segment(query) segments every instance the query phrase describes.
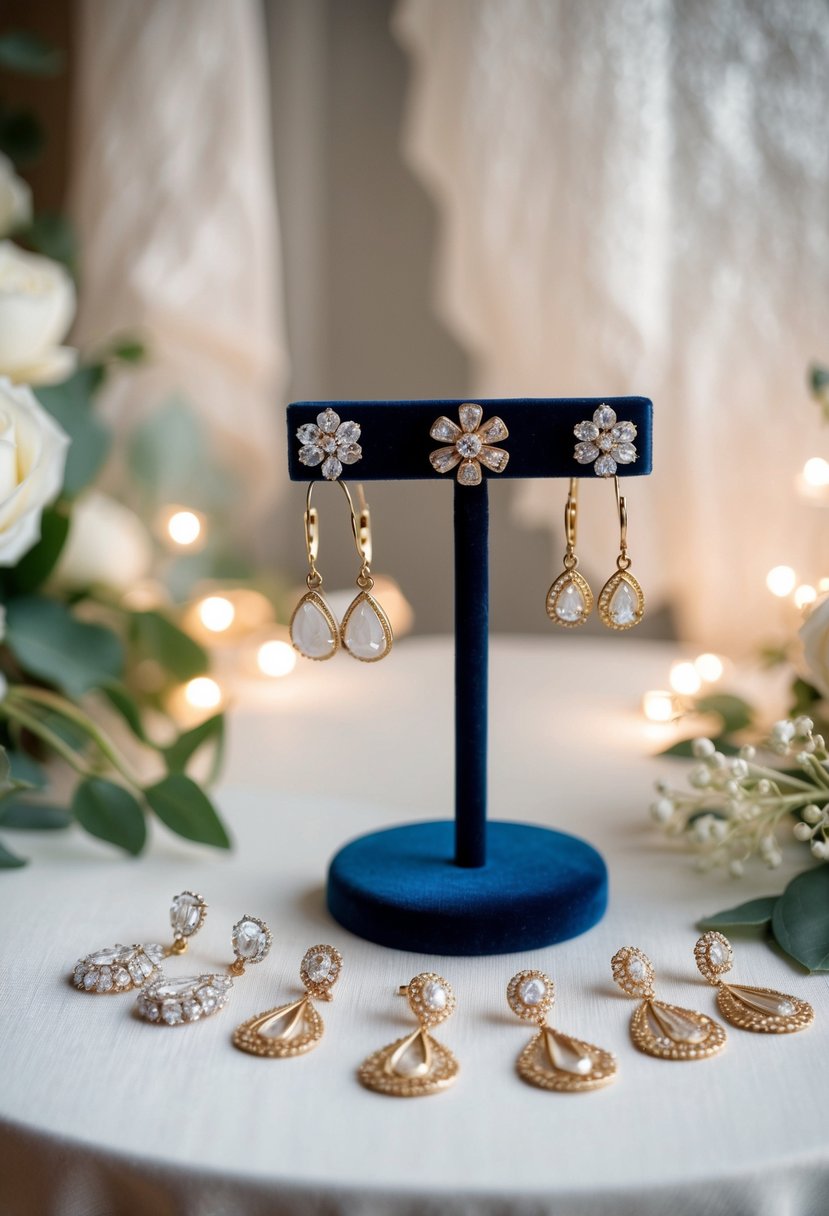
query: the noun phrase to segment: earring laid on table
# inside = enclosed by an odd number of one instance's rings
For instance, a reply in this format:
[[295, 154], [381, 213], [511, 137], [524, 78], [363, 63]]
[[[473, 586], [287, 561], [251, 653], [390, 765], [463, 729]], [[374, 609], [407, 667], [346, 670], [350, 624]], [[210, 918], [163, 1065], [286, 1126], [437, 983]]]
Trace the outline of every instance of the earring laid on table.
[[372, 549], [370, 514], [361, 485], [357, 488], [361, 505], [358, 518], [348, 490], [344, 483], [340, 483], [349, 503], [352, 531], [361, 565], [356, 581], [358, 593], [347, 609], [343, 618], [340, 634], [343, 647], [355, 658], [363, 662], [377, 662], [390, 652], [393, 642], [393, 635], [390, 623], [385, 612], [377, 600], [370, 594], [374, 584], [370, 568]]
[[617, 1068], [615, 1058], [611, 1053], [580, 1040], [575, 1039], [546, 1024], [546, 1015], [553, 1005], [555, 997], [553, 981], [542, 971], [528, 970], [514, 975], [507, 988], [507, 1000], [512, 1011], [521, 1019], [535, 1023], [539, 1029], [519, 1055], [516, 1066], [520, 1077], [529, 1084], [544, 1089], [562, 1092], [584, 1092], [604, 1086], [615, 1079]]
[[692, 1060], [712, 1056], [724, 1047], [727, 1037], [725, 1029], [716, 1021], [698, 1012], [670, 1005], [654, 999], [654, 966], [642, 951], [633, 947], [624, 947], [613, 956], [611, 963], [614, 981], [626, 994], [642, 1000], [642, 1004], [633, 1012], [630, 1025], [631, 1037], [635, 1046], [644, 1053], [661, 1059], [678, 1060]]
[[398, 994], [407, 997], [411, 1009], [419, 1023], [418, 1028], [409, 1035], [379, 1050], [365, 1060], [358, 1071], [358, 1079], [368, 1089], [391, 1096], [410, 1097], [432, 1094], [448, 1087], [455, 1079], [460, 1067], [452, 1053], [429, 1034], [428, 1030], [450, 1016], [456, 1008], [456, 999], [449, 983], [436, 973], [421, 973], [399, 989]]
[[233, 1044], [241, 1050], [260, 1057], [281, 1058], [300, 1055], [314, 1048], [319, 1042], [324, 1032], [324, 1022], [311, 1001], [312, 997], [325, 1001], [333, 999], [331, 990], [339, 977], [342, 967], [342, 955], [331, 945], [319, 945], [310, 948], [303, 957], [300, 967], [300, 977], [305, 988], [305, 995], [298, 1000], [261, 1013], [241, 1024], [233, 1034]]
[[194, 1022], [221, 1010], [229, 998], [234, 978], [244, 974], [246, 964], [256, 964], [263, 960], [271, 948], [272, 936], [265, 922], [254, 917], [245, 916], [232, 927], [231, 939], [235, 961], [229, 965], [229, 975], [214, 973], [171, 979], [161, 976], [148, 984], [137, 998], [136, 1009], [139, 1016], [153, 1023], [172, 1025]]
[[631, 561], [627, 550], [627, 520], [626, 499], [620, 495], [618, 477], [614, 477], [614, 481], [620, 528], [620, 551], [617, 560], [617, 570], [607, 581], [599, 594], [598, 611], [603, 624], [611, 629], [619, 631], [629, 629], [639, 624], [644, 614], [645, 600], [641, 587], [636, 579], [630, 572]]
[[572, 628], [583, 624], [592, 610], [594, 599], [592, 591], [586, 580], [577, 570], [578, 558], [575, 553], [577, 529], [577, 512], [578, 482], [576, 478], [571, 478], [564, 516], [566, 547], [562, 573], [553, 581], [546, 598], [546, 611], [552, 622], [565, 627]]
[[720, 977], [732, 969], [733, 955], [731, 944], [725, 936], [714, 930], [703, 935], [695, 944], [694, 953], [698, 969], [705, 979], [717, 988], [717, 1004], [722, 1015], [736, 1027], [749, 1031], [778, 1034], [795, 1032], [810, 1026], [814, 1019], [813, 1007], [798, 998], [771, 989], [743, 986], [724, 982]]
[[186, 891], [174, 896], [170, 909], [170, 920], [173, 931], [173, 942], [167, 947], [157, 943], [127, 946], [119, 944], [93, 952], [77, 962], [72, 981], [79, 990], [98, 993], [118, 993], [141, 987], [155, 975], [159, 974], [159, 965], [166, 956], [183, 954], [187, 950], [188, 939], [196, 934], [202, 926], [206, 916], [207, 906], [202, 897], [192, 892]]

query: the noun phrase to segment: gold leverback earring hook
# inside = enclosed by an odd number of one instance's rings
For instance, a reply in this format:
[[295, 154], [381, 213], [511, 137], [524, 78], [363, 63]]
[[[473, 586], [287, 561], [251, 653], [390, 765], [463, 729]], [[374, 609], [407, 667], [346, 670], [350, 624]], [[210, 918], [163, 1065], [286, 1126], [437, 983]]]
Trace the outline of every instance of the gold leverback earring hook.
[[627, 558], [627, 537], [628, 521], [626, 505], [626, 499], [620, 492], [619, 479], [617, 475], [614, 480], [620, 531], [620, 552], [623, 558]]
[[571, 478], [565, 509], [565, 515], [564, 520], [565, 528], [566, 546], [568, 554], [572, 555], [575, 551], [577, 536], [578, 481], [576, 478]]

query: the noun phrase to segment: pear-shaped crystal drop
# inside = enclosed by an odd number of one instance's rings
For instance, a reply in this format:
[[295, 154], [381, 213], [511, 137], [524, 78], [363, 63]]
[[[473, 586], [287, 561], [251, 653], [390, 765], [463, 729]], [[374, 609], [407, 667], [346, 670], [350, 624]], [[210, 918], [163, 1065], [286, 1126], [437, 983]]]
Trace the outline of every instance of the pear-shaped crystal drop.
[[579, 620], [585, 615], [586, 605], [582, 591], [576, 583], [571, 581], [566, 584], [559, 593], [555, 601], [554, 610], [557, 617], [563, 621], [571, 623]]
[[638, 598], [626, 581], [621, 579], [610, 600], [609, 613], [614, 623], [619, 626], [625, 626], [635, 623], [639, 608]]
[[383, 621], [372, 600], [362, 596], [347, 616], [343, 630], [343, 643], [348, 651], [356, 658], [366, 661], [373, 661], [382, 658], [389, 648], [389, 641]]
[[591, 1072], [593, 1067], [593, 1060], [591, 1056], [583, 1053], [568, 1036], [563, 1035], [548, 1027], [544, 1031], [544, 1044], [551, 1064], [558, 1070], [577, 1075], [585, 1075]]
[[336, 647], [336, 638], [331, 623], [313, 599], [305, 598], [298, 607], [292, 620], [290, 629], [292, 642], [296, 649], [306, 657], [313, 659], [323, 659], [332, 655]]
[[754, 988], [737, 985], [729, 984], [728, 989], [739, 1001], [754, 1010], [761, 1013], [785, 1017], [796, 1013], [796, 1007], [793, 1001], [784, 994], [775, 992], [764, 992]]
[[707, 1037], [707, 1030], [691, 1016], [669, 1008], [660, 1002], [651, 1002], [648, 1008], [649, 1018], [657, 1036], [665, 1036], [678, 1043], [700, 1043]]

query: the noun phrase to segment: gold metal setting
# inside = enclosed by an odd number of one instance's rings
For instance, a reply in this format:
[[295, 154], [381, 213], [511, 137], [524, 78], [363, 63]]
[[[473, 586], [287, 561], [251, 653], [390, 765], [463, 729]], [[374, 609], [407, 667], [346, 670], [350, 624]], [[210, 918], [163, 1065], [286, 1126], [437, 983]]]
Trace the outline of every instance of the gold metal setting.
[[358, 1071], [358, 1079], [367, 1089], [390, 1096], [415, 1097], [439, 1092], [454, 1082], [460, 1067], [452, 1053], [429, 1034], [428, 1030], [451, 1016], [456, 1007], [456, 998], [449, 983], [436, 973], [421, 973], [399, 989], [399, 995], [405, 995], [419, 1024], [415, 1031], [374, 1053], [363, 1062]]
[[545, 605], [547, 614], [554, 623], [566, 628], [575, 628], [583, 625], [593, 609], [594, 600], [593, 593], [587, 581], [577, 570], [578, 558], [575, 553], [577, 534], [578, 496], [578, 482], [576, 478], [571, 478], [565, 509], [564, 520], [566, 547], [562, 571], [549, 588]]
[[630, 1030], [633, 1043], [642, 1052], [656, 1058], [670, 1060], [696, 1060], [716, 1055], [724, 1046], [728, 1037], [723, 1026], [704, 1014], [658, 1001], [654, 996], [654, 971], [652, 963], [642, 951], [633, 947], [624, 947], [616, 953], [611, 961], [614, 980], [626, 994], [643, 1000], [631, 1017]]
[[717, 989], [717, 1004], [722, 1015], [734, 1026], [751, 1032], [778, 1034], [793, 1033], [806, 1028], [814, 1022], [814, 1010], [807, 1002], [773, 989], [727, 983], [720, 977], [732, 969], [733, 949], [727, 938], [717, 931], [709, 931], [697, 941], [694, 951], [697, 966], [704, 978]]
[[620, 530], [620, 551], [616, 562], [617, 570], [607, 581], [600, 592], [598, 602], [598, 613], [605, 626], [616, 631], [625, 631], [638, 625], [644, 617], [645, 599], [641, 586], [630, 570], [631, 560], [628, 553], [627, 540], [628, 521], [625, 497], [620, 494], [619, 478], [614, 476], [614, 482]]
[[430, 438], [451, 445], [435, 449], [429, 456], [433, 469], [442, 476], [457, 467], [457, 482], [465, 486], [475, 486], [482, 482], [481, 465], [496, 474], [502, 473], [509, 462], [509, 453], [496, 445], [507, 439], [509, 435], [508, 429], [502, 419], [494, 417], [482, 424], [483, 410], [479, 404], [469, 402], [459, 405], [459, 425], [446, 416], [439, 417], [430, 427]]
[[305, 954], [300, 966], [300, 977], [306, 990], [305, 995], [293, 1002], [259, 1013], [236, 1028], [233, 1035], [233, 1043], [240, 1050], [260, 1057], [271, 1058], [288, 1058], [304, 1054], [316, 1047], [324, 1033], [324, 1021], [310, 999], [330, 1001], [333, 995], [331, 990], [339, 977], [342, 969], [342, 955], [332, 946], [323, 944], [312, 947]]
[[507, 1000], [512, 1010], [520, 1019], [536, 1023], [539, 1030], [521, 1052], [516, 1063], [517, 1072], [525, 1082], [539, 1088], [560, 1092], [585, 1092], [602, 1087], [615, 1079], [617, 1068], [613, 1054], [586, 1042], [576, 1039], [546, 1024], [546, 1017], [555, 1000], [554, 983], [544, 972], [527, 969], [513, 976], [507, 988]]
[[[339, 648], [340, 642], [339, 628], [328, 604], [321, 593], [322, 579], [301, 598], [292, 614], [289, 625], [289, 631], [293, 645], [303, 657], [318, 661], [325, 661], [333, 657]], [[294, 624], [298, 615], [305, 604], [309, 604], [321, 613], [330, 630], [332, 641], [332, 645], [326, 653], [320, 654], [309, 654], [296, 639], [294, 632]]]

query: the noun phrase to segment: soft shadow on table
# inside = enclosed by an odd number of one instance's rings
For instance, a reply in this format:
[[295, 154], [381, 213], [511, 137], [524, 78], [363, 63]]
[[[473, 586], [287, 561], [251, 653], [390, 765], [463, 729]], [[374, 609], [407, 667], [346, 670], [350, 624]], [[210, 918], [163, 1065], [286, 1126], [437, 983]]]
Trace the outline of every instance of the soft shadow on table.
[[316, 886], [308, 890], [300, 896], [297, 902], [299, 911], [312, 923], [322, 928], [328, 929], [332, 928], [332, 919], [327, 910], [326, 901], [326, 888], [322, 886]]

